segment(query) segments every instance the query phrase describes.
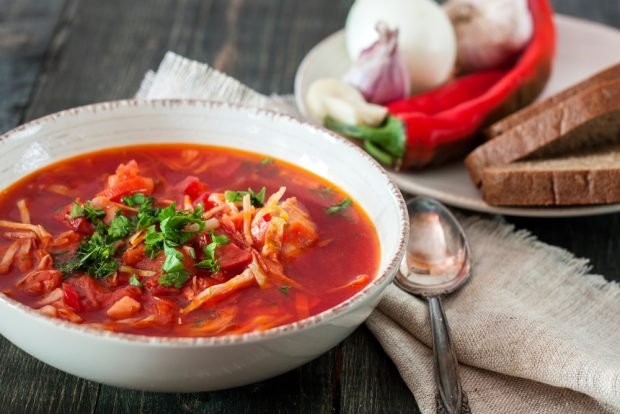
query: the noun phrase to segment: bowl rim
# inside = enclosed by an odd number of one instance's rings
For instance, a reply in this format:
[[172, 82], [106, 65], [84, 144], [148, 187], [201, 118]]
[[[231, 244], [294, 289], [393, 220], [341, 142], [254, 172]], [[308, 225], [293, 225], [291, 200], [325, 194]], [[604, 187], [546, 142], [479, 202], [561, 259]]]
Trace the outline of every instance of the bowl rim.
[[226, 335], [207, 337], [178, 337], [152, 336], [109, 331], [45, 316], [28, 306], [0, 292], [0, 303], [27, 314], [38, 322], [55, 326], [72, 334], [102, 338], [111, 341], [133, 344], [154, 344], [158, 346], [185, 347], [205, 346], [214, 347], [255, 343], [278, 337], [282, 337], [308, 330], [332, 319], [344, 313], [353, 306], [361, 304], [363, 300], [379, 290], [393, 279], [405, 251], [408, 228], [408, 217], [404, 198], [385, 170], [373, 158], [360, 148], [346, 139], [327, 129], [299, 119], [287, 114], [260, 107], [235, 103], [202, 99], [123, 99], [90, 104], [71, 108], [37, 118], [14, 128], [0, 135], [0, 143], [13, 139], [28, 128], [61, 120], [69, 116], [77, 116], [85, 112], [96, 113], [130, 107], [138, 108], [148, 106], [165, 109], [200, 105], [207, 110], [214, 109], [222, 109], [271, 118], [272, 121], [283, 122], [295, 128], [309, 128], [325, 139], [342, 143], [352, 151], [356, 152], [374, 171], [385, 179], [393, 200], [396, 201], [399, 213], [399, 228], [397, 251], [390, 260], [385, 270], [363, 289], [344, 301], [317, 314], [301, 320], [261, 331], [257, 331], [236, 335]]

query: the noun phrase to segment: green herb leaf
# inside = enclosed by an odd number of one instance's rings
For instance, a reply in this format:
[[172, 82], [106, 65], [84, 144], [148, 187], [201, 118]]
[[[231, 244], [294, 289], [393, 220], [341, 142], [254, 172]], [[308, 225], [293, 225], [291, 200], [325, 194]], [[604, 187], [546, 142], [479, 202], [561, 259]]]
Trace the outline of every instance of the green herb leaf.
[[215, 235], [213, 231], [211, 231], [211, 243], [204, 247], [203, 251], [205, 255], [205, 259], [195, 265], [195, 267], [208, 269], [211, 273], [217, 273], [220, 269], [220, 265], [215, 255], [215, 251], [217, 247], [229, 243], [229, 238], [224, 235]]
[[171, 204], [161, 210], [158, 215], [157, 218], [160, 222], [171, 217], [174, 217], [176, 213], [176, 202], [172, 202]]
[[69, 218], [72, 219], [85, 216], [84, 215], [84, 207], [76, 201], [75, 200], [70, 210]]
[[175, 248], [164, 245], [164, 252], [166, 257], [164, 262], [162, 266], [162, 270], [166, 272], [175, 272], [180, 270], [184, 270], [183, 262], [184, 258], [183, 254]]
[[163, 286], [169, 287], [173, 286], [176, 288], [181, 288], [185, 284], [189, 277], [189, 273], [185, 270], [181, 270], [183, 271], [171, 272], [167, 273], [160, 276], [158, 283]]
[[64, 263], [57, 264], [57, 268], [65, 274], [71, 274], [77, 271], [82, 271], [96, 278], [103, 278], [108, 276], [116, 271], [118, 267], [118, 263], [114, 257], [116, 249], [116, 243], [110, 243], [100, 232], [95, 232], [91, 237], [83, 241], [78, 248], [75, 256]]
[[164, 243], [164, 252], [166, 257], [161, 269], [165, 272], [159, 279], [159, 284], [165, 286], [173, 286], [180, 289], [185, 283], [189, 277], [189, 273], [185, 268], [183, 263], [184, 257], [182, 253], [176, 249], [168, 246]]
[[126, 204], [131, 205], [130, 203], [135, 203], [136, 206], [139, 205], [139, 209], [136, 218], [136, 225], [138, 229], [146, 228], [156, 223], [161, 209], [157, 208], [153, 206], [153, 199], [140, 194], [135, 194], [134, 196], [122, 198]]
[[250, 198], [251, 204], [256, 207], [261, 207], [264, 205], [266, 193], [266, 188], [262, 187], [258, 193], [254, 192], [251, 188], [248, 188], [248, 191], [225, 191], [225, 199], [229, 202], [238, 202], [242, 201], [244, 196], [249, 194]]
[[259, 164], [262, 166], [265, 166], [270, 164], [274, 162], [273, 158], [267, 157], [261, 160]]
[[231, 202], [238, 202], [242, 201], [243, 196], [246, 192], [232, 191], [225, 191], [225, 197], [226, 201]]
[[132, 230], [132, 225], [130, 221], [125, 215], [119, 215], [114, 218], [110, 224], [110, 226], [107, 230], [108, 235], [115, 240], [119, 240], [124, 238], [129, 235]]
[[153, 258], [163, 249], [163, 245], [165, 238], [162, 233], [158, 232], [155, 225], [151, 225], [148, 229], [144, 239], [145, 245], [145, 253]]
[[191, 213], [181, 211], [177, 213], [174, 202], [170, 206], [161, 211], [158, 217], [161, 220], [160, 225], [160, 230], [163, 234], [168, 245], [181, 245], [197, 235], [200, 231], [204, 230], [205, 224], [202, 215], [203, 211], [200, 205]]
[[287, 285], [280, 285], [279, 288], [280, 292], [285, 295], [288, 295], [289, 291], [291, 288], [291, 286]]
[[262, 186], [262, 189], [257, 193], [256, 193], [250, 188], [249, 187], [248, 192], [250, 196], [252, 205], [256, 207], [261, 207], [264, 205], [266, 192], [266, 188]]
[[58, 262], [56, 265], [57, 269], [66, 275], [69, 275], [75, 272], [80, 266], [80, 260], [76, 258], [73, 258], [63, 262]]
[[122, 198], [122, 202], [126, 204], [127, 206], [131, 207], [135, 207], [140, 206], [147, 202], [151, 200], [143, 194], [141, 193], [137, 193], [130, 196], [126, 196]]
[[129, 280], [129, 284], [133, 286], [142, 287], [142, 284], [136, 276], [137, 275], [132, 275]]
[[223, 245], [228, 244], [230, 240], [229, 239], [226, 235], [222, 234], [223, 235], [215, 235], [212, 230], [211, 235], [211, 239], [213, 244], [214, 243], [217, 245]]
[[339, 203], [326, 208], [325, 210], [327, 214], [333, 215], [337, 214], [341, 214], [344, 210], [350, 206], [351, 206], [352, 202], [349, 198], [345, 198], [342, 202]]
[[101, 218], [105, 216], [105, 210], [93, 207], [91, 201], [86, 201], [85, 205], [81, 205], [75, 200], [71, 208], [69, 216], [70, 219], [84, 217], [92, 223], [96, 222]]

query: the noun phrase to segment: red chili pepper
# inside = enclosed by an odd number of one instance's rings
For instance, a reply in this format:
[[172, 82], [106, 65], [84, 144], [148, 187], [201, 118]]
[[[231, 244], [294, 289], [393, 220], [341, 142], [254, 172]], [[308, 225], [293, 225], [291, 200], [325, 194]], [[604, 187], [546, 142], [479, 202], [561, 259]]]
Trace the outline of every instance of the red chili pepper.
[[426, 93], [388, 104], [389, 115], [387, 124], [379, 128], [348, 126], [326, 118], [326, 126], [351, 137], [364, 140], [365, 149], [381, 162], [399, 168], [423, 167], [461, 154], [469, 149], [480, 130], [501, 117], [530, 103], [543, 88], [550, 74], [552, 60], [555, 50], [555, 30], [553, 22], [553, 12], [547, 0], [528, 0], [534, 31], [529, 43], [512, 67], [477, 72], [464, 76]]

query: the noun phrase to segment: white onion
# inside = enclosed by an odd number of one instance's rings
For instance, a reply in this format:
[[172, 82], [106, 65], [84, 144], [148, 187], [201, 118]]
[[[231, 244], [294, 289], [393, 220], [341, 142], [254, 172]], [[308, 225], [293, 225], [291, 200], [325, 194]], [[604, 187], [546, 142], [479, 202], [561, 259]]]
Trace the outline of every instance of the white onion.
[[352, 7], [348, 15], [345, 28], [347, 49], [352, 60], [357, 60], [362, 50], [374, 43], [378, 37], [375, 27], [378, 21], [383, 20], [391, 27], [397, 28], [399, 32], [398, 44], [407, 65], [410, 75], [413, 92], [430, 89], [446, 81], [452, 74], [456, 59], [457, 45], [453, 27], [445, 12], [437, 4], [430, 0], [357, 0]]

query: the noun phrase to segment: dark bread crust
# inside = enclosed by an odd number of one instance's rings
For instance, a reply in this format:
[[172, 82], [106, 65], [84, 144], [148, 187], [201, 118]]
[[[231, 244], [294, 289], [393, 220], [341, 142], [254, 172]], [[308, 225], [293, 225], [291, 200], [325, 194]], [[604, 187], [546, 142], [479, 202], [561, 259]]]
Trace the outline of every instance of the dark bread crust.
[[591, 87], [610, 80], [620, 79], [620, 64], [616, 64], [562, 91], [539, 102], [531, 105], [500, 120], [492, 125], [484, 131], [485, 139], [492, 139], [506, 132], [525, 121], [529, 118], [556, 106], [559, 103], [566, 100], [579, 93]]
[[620, 140], [620, 79], [598, 83], [565, 100], [555, 104], [551, 109], [530, 117], [515, 127], [480, 146], [466, 157], [465, 164], [474, 183], [479, 186], [483, 180], [483, 172], [486, 167], [505, 164], [535, 156], [539, 153], [549, 156], [577, 150], [583, 147], [591, 147], [607, 141]]
[[484, 170], [482, 190], [484, 200], [489, 204], [500, 206], [535, 206], [603, 204], [620, 203], [620, 166], [596, 170], [582, 169], [555, 171], [529, 171], [525, 170], [517, 171], [493, 167]]

